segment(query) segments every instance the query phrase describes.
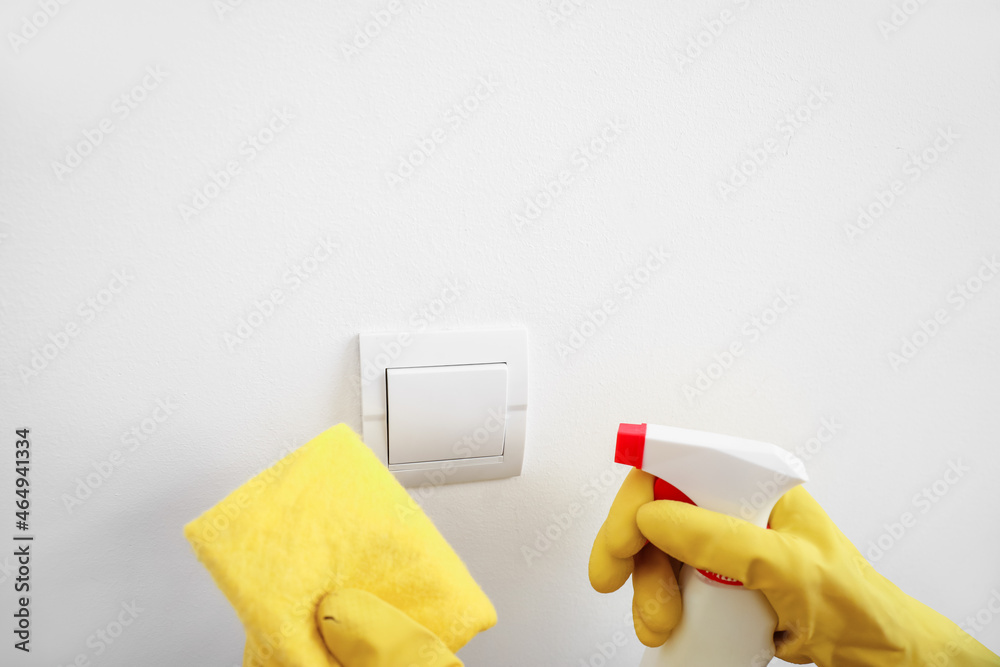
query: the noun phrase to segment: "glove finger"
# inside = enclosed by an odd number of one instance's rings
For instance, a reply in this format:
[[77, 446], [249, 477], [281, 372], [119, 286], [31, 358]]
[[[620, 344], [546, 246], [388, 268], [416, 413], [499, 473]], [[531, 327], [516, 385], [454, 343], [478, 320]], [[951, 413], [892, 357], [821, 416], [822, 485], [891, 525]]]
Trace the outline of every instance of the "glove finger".
[[640, 624], [660, 641], [656, 646], [663, 643], [680, 621], [682, 607], [680, 591], [671, 558], [652, 544], [648, 544], [636, 555], [633, 577], [633, 614], [639, 613], [639, 618], [634, 620], [638, 629]]
[[728, 577], [736, 578], [750, 588], [760, 588], [772, 579], [776, 572], [787, 572], [788, 558], [782, 535], [773, 530], [765, 530], [746, 521], [677, 501], [663, 500], [646, 504], [637, 513], [637, 523], [644, 535], [660, 549], [680, 561], [697, 568], [709, 570]]
[[652, 648], [662, 646], [670, 636], [670, 632], [657, 632], [652, 630], [644, 623], [636, 601], [633, 599], [632, 611], [634, 628], [637, 637], [643, 645]]
[[625, 478], [612, 504], [605, 522], [607, 547], [610, 553], [617, 558], [626, 558], [635, 555], [647, 542], [636, 522], [636, 513], [641, 506], [653, 500], [654, 496], [653, 488], [655, 477], [634, 467]]
[[769, 520], [770, 527], [775, 530], [793, 532], [799, 534], [810, 534], [816, 532], [815, 528], [819, 525], [825, 526], [832, 522], [817, 501], [801, 486], [796, 486], [784, 494], [777, 502], [772, 510]]
[[628, 579], [633, 569], [633, 557], [648, 542], [639, 530], [635, 518], [636, 512], [641, 505], [652, 500], [654, 477], [638, 469], [632, 469], [623, 482], [610, 508], [608, 517], [597, 534], [593, 545], [588, 568], [592, 587], [600, 593], [609, 593], [619, 589]]
[[590, 581], [593, 588], [600, 593], [610, 593], [616, 591], [627, 581], [633, 570], [633, 557], [620, 558], [613, 556], [607, 546], [607, 528], [605, 523], [600, 529], [594, 543], [590, 557], [588, 568]]
[[435, 634], [400, 610], [369, 592], [357, 589], [344, 589], [329, 594], [321, 600], [316, 612], [316, 620], [328, 651], [345, 667], [395, 667], [410, 664], [417, 655], [427, 658], [421, 664], [430, 667], [462, 667], [462, 663]]

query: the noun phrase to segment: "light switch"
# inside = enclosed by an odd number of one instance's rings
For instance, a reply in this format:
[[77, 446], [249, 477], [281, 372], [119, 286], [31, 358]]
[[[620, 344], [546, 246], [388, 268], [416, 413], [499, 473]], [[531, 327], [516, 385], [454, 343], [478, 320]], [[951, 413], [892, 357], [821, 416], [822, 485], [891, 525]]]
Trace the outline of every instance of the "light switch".
[[365, 333], [359, 335], [360, 372], [356, 379], [361, 393], [363, 440], [403, 486], [424, 488], [450, 484], [503, 479], [521, 475], [524, 460], [528, 395], [528, 350], [526, 330], [511, 328], [434, 331]]
[[398, 368], [386, 367], [386, 392], [388, 461], [389, 465], [503, 456], [508, 398], [508, 370], [505, 362]]

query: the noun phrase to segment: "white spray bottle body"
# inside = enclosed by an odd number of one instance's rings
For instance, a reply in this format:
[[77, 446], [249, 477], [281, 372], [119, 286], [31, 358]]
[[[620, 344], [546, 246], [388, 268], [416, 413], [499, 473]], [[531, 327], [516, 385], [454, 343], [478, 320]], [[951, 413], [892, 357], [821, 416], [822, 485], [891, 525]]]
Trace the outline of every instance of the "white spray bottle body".
[[[773, 444], [729, 436], [666, 426], [622, 424], [619, 429], [615, 461], [641, 468], [658, 478], [655, 487], [656, 498], [680, 500], [745, 520], [765, 528], [773, 506], [784, 493], [807, 479], [803, 463], [797, 457]], [[743, 587], [741, 583], [684, 565], [681, 570], [679, 580], [683, 603], [682, 618], [668, 640], [660, 647], [647, 649], [639, 667], [764, 667], [774, 656], [773, 635], [778, 618], [762, 593]]]

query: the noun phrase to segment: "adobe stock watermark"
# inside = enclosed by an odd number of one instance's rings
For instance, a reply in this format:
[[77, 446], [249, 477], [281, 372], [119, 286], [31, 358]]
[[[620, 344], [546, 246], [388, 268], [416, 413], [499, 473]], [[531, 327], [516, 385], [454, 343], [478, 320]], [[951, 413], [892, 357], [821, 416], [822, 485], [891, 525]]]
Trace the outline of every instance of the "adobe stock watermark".
[[427, 162], [443, 143], [478, 111], [483, 103], [495, 95], [501, 84], [490, 75], [478, 77], [476, 86], [459, 102], [448, 108], [444, 113], [442, 118], [443, 122], [433, 129], [415, 140], [413, 149], [398, 157], [397, 169], [385, 171], [385, 178], [388, 185], [393, 188], [400, 186], [413, 176], [418, 168]]
[[[618, 655], [621, 650], [629, 645], [629, 638], [625, 631], [619, 630], [613, 633], [606, 641], [599, 641], [594, 644], [594, 649], [588, 657], [584, 658], [580, 658], [577, 664], [580, 667], [605, 667], [610, 664], [609, 661], [614, 659]], [[628, 617], [625, 621], [631, 621]]]
[[[578, 659], [577, 667], [606, 667], [615, 663], [608, 662], [615, 659], [619, 654], [621, 650], [629, 646], [630, 642], [628, 631], [624, 630], [616, 630], [604, 641], [595, 642], [593, 651], [586, 657]], [[631, 613], [622, 618], [622, 625], [630, 628], [634, 627]], [[665, 604], [668, 598], [660, 595], [659, 590], [656, 595], [649, 600], [655, 600], [658, 605]], [[661, 588], [666, 590], [668, 586], [665, 581], [661, 580]]]
[[245, 510], [268, 489], [271, 484], [293, 463], [302, 451], [302, 446], [294, 441], [285, 441], [282, 448], [277, 455], [278, 459], [274, 464], [260, 471], [250, 480], [217, 504], [219, 512], [214, 515], [209, 524], [192, 543], [192, 548], [198, 553], [225, 533]]
[[887, 41], [893, 33], [897, 32], [908, 24], [911, 19], [917, 14], [929, 0], [902, 0], [902, 2], [894, 3], [888, 17], [883, 19], [878, 20], [876, 25], [882, 36]]
[[869, 202], [858, 207], [858, 214], [855, 220], [844, 225], [844, 229], [847, 240], [853, 243], [892, 209], [894, 205], [907, 190], [908, 185], [918, 182], [931, 167], [935, 163], [954, 146], [955, 142], [962, 137], [950, 127], [937, 129], [937, 136], [922, 150], [917, 154], [911, 154], [901, 167], [902, 176], [891, 179], [884, 187], [879, 188]]
[[183, 222], [187, 223], [202, 213], [212, 202], [220, 197], [232, 184], [233, 180], [269, 146], [274, 142], [279, 135], [286, 131], [290, 123], [296, 117], [290, 112], [283, 109], [279, 110], [275, 109], [270, 117], [262, 127], [255, 132], [247, 135], [238, 147], [238, 157], [229, 160], [220, 169], [210, 172], [208, 180], [201, 186], [195, 188], [190, 199], [179, 204], [178, 211]]
[[350, 61], [360, 56], [391, 26], [396, 23], [398, 18], [403, 15], [405, 6], [409, 5], [411, 14], [424, 9], [427, 3], [404, 2], [400, 0], [388, 0], [379, 8], [371, 10], [368, 18], [358, 25], [351, 39], [340, 43], [341, 52], [346, 61]]
[[897, 372], [903, 366], [908, 364], [940, 333], [944, 326], [952, 321], [952, 316], [977, 297], [987, 283], [991, 281], [1000, 271], [1000, 263], [995, 252], [990, 258], [984, 257], [976, 271], [965, 280], [955, 285], [948, 293], [946, 297], [947, 306], [937, 308], [927, 319], [920, 319], [916, 328], [911, 333], [901, 337], [900, 348], [887, 352], [887, 360], [891, 368]]
[[95, 491], [103, 486], [125, 462], [129, 455], [135, 452], [147, 443], [174, 414], [179, 406], [170, 398], [156, 398], [154, 408], [141, 420], [119, 437], [123, 447], [113, 449], [105, 459], [91, 462], [91, 470], [81, 477], [76, 478], [73, 493], [63, 493], [60, 498], [67, 512], [71, 514], [93, 495]]
[[217, 504], [219, 512], [215, 513], [210, 522], [192, 542], [192, 547], [198, 555], [207, 546], [213, 543], [230, 528], [236, 521], [270, 486], [297, 458], [302, 451], [302, 446], [293, 441], [286, 441], [278, 454], [278, 460], [270, 466], [260, 471], [250, 480]]
[[564, 25], [577, 16], [588, 2], [588, 0], [548, 0], [542, 4], [547, 5], [544, 11], [544, 14], [550, 26], [556, 27]]
[[547, 552], [576, 524], [580, 516], [599, 499], [610, 491], [615, 492], [619, 487], [630, 469], [626, 466], [615, 466], [614, 468], [602, 471], [599, 475], [590, 479], [580, 487], [578, 493], [579, 499], [569, 503], [562, 512], [550, 512], [550, 521], [544, 528], [535, 530], [535, 540], [530, 544], [522, 544], [520, 551], [527, 565], [531, 566]]
[[224, 21], [228, 15], [246, 4], [246, 0], [212, 0], [212, 7], [216, 14], [220, 22]]
[[[450, 610], [454, 617], [450, 624], [442, 632], [440, 637], [442, 641], [437, 643], [424, 643], [418, 651], [419, 661], [408, 662], [404, 667], [433, 667], [447, 663], [441, 659], [452, 655], [448, 646], [454, 645], [459, 638], [468, 636], [469, 630], [480, 627], [481, 620], [467, 606], [458, 610]], [[458, 664], [448, 659], [447, 664]]]
[[113, 303], [119, 296], [135, 279], [129, 268], [114, 270], [111, 280], [95, 294], [81, 301], [75, 311], [79, 319], [68, 319], [55, 331], [48, 334], [46, 342], [32, 350], [29, 363], [19, 365], [18, 371], [23, 383], [27, 384], [30, 379], [38, 376], [52, 364], [68, 347], [71, 341], [78, 336], [86, 325], [91, 323]]
[[661, 270], [668, 262], [670, 255], [664, 251], [663, 246], [650, 250], [645, 260], [613, 284], [613, 296], [605, 300], [598, 306], [587, 311], [585, 318], [572, 328], [567, 339], [556, 343], [556, 351], [564, 365], [571, 356], [580, 351], [592, 337], [608, 323], [611, 317], [619, 312], [621, 304], [631, 299], [648, 285], [653, 275]]
[[[451, 459], [463, 459], [474, 458], [497, 431], [504, 428], [506, 416], [490, 408], [481, 424], [455, 441], [451, 448]], [[397, 514], [400, 519], [406, 519], [417, 512], [417, 505], [426, 501], [434, 495], [441, 486], [445, 485], [460, 467], [454, 460], [445, 460], [439, 469], [423, 471], [426, 481], [409, 490], [409, 502], [397, 506]]]
[[706, 53], [711, 50], [727, 31], [743, 14], [752, 5], [751, 0], [733, 0], [733, 8], [722, 9], [719, 13], [701, 20], [702, 29], [690, 35], [684, 47], [680, 49], [675, 49], [674, 58], [679, 72], [683, 73], [686, 67], [692, 65]]
[[[780, 489], [789, 478], [781, 473], [775, 472], [770, 480], [763, 482], [757, 482], [758, 491], [753, 494], [748, 498], [742, 498], [740, 505], [740, 517], [746, 520], [750, 520], [765, 506], [776, 499]], [[828, 444], [833, 440], [835, 436], [844, 426], [832, 418], [821, 418], [820, 426], [815, 434], [795, 447], [793, 453], [805, 464], [811, 460]]]
[[972, 615], [966, 617], [961, 625], [963, 631], [973, 636], [977, 635], [983, 631], [996, 617], [1000, 617], [1000, 589], [994, 587], [990, 592], [990, 597], [984, 605]]
[[249, 312], [241, 318], [233, 330], [224, 332], [223, 341], [230, 353], [234, 352], [254, 335], [266, 322], [271, 320], [282, 304], [286, 303], [286, 298], [297, 291], [319, 272], [323, 265], [333, 257], [339, 246], [328, 234], [318, 240], [310, 251], [301, 259], [294, 262], [286, 268], [282, 275], [282, 286], [274, 287], [262, 298], [255, 300]]
[[[312, 592], [296, 600], [287, 609], [287, 614], [280, 624], [276, 623], [273, 633], [263, 634], [247, 642], [243, 658], [243, 667], [273, 667], [276, 663], [271, 659], [287, 639], [295, 635], [301, 636], [299, 630], [309, 624], [316, 624], [314, 619], [319, 599]], [[342, 570], [328, 571], [322, 584], [317, 586], [316, 590], [327, 591], [334, 591], [345, 587], [346, 577]]]
[[571, 158], [569, 166], [563, 169], [554, 177], [525, 198], [523, 208], [515, 212], [512, 217], [515, 229], [520, 232], [530, 223], [534, 223], [562, 197], [578, 176], [586, 172], [600, 156], [604, 155], [623, 133], [624, 123], [621, 119], [611, 118], [591, 138], [578, 145]]
[[884, 532], [874, 539], [869, 541], [866, 556], [871, 563], [877, 562], [903, 538], [907, 532], [916, 526], [921, 515], [925, 515], [948, 494], [950, 490], [964, 478], [971, 468], [963, 463], [961, 459], [948, 460], [948, 467], [938, 479], [923, 488], [912, 497], [911, 504], [917, 512], [903, 511], [895, 521], [883, 524]]
[[118, 95], [110, 105], [110, 113], [102, 118], [92, 127], [84, 128], [81, 132], [82, 138], [73, 144], [65, 146], [65, 153], [62, 160], [52, 160], [51, 165], [55, 176], [61, 182], [81, 165], [87, 157], [93, 153], [117, 127], [116, 122], [121, 122], [128, 118], [168, 77], [169, 73], [163, 71], [159, 65], [147, 66], [143, 76], [137, 83]]
[[19, 55], [22, 49], [32, 40], [39, 35], [42, 30], [51, 23], [60, 12], [63, 6], [67, 5], [72, 0], [37, 0], [38, 10], [23, 16], [16, 32], [8, 31], [8, 40], [15, 55]]
[[120, 638], [128, 628], [134, 624], [145, 609], [139, 606], [135, 598], [131, 602], [122, 602], [119, 610], [113, 618], [105, 624], [97, 629], [87, 637], [85, 644], [89, 651], [80, 652], [71, 660], [64, 665], [60, 662], [56, 667], [92, 667], [100, 663], [91, 662], [94, 658], [98, 658], [106, 653]]
[[740, 334], [721, 352], [713, 355], [713, 361], [697, 371], [695, 380], [682, 386], [682, 391], [689, 404], [693, 404], [696, 399], [700, 397], [725, 375], [733, 366], [738, 358], [744, 354], [748, 345], [756, 342], [779, 322], [797, 301], [798, 297], [786, 289], [778, 289], [775, 297], [769, 306], [756, 315], [752, 315], [740, 328]]
[[[971, 616], [966, 616], [962, 622], [958, 623], [953, 634], [954, 638], [948, 641], [939, 650], [922, 656], [921, 667], [945, 667], [954, 663], [952, 659], [960, 654], [964, 649], [963, 645], [973, 641], [1000, 613], [1000, 590], [993, 588], [989, 593], [989, 597], [984, 605]], [[966, 664], [967, 660], [963, 659], [960, 664]]]
[[745, 150], [745, 157], [732, 167], [728, 178], [717, 181], [716, 188], [723, 201], [728, 201], [730, 197], [745, 186], [754, 175], [777, 158], [781, 149], [781, 141], [789, 142], [797, 132], [810, 123], [816, 113], [832, 100], [832, 95], [823, 84], [811, 87], [808, 95], [802, 103], [788, 112], [775, 123], [775, 134], [767, 138], [756, 146]]
[[[641, 605], [626, 613], [621, 619], [618, 627], [626, 629], [613, 631], [606, 641], [595, 642], [593, 651], [586, 657], [578, 660], [577, 667], [607, 667], [616, 663], [608, 662], [615, 658], [630, 642], [629, 638], [634, 628], [634, 614], [640, 613], [648, 618], [658, 615], [663, 607], [681, 595], [681, 591], [676, 579], [667, 580], [663, 578], [658, 578], [656, 591], [651, 595], [646, 595]], [[755, 664], [746, 667], [757, 667]]]
[[448, 278], [439, 293], [416, 309], [407, 320], [410, 331], [398, 333], [395, 339], [380, 344], [380, 352], [372, 359], [366, 359], [361, 363], [360, 374], [352, 377], [356, 397], [360, 396], [363, 388], [376, 378], [384, 375], [384, 368], [390, 366], [413, 341], [412, 336], [425, 331], [445, 314], [451, 305], [458, 301], [466, 287], [453, 278]]

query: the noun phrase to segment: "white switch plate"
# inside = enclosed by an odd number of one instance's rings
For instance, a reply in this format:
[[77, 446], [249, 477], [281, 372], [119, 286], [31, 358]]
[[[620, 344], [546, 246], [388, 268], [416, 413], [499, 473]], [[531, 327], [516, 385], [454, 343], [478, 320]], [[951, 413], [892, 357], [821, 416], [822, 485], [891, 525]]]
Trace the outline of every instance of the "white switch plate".
[[[504, 478], [521, 475], [524, 451], [527, 395], [527, 332], [519, 329], [503, 330], [360, 334], [362, 416], [364, 441], [404, 486], [416, 487]], [[455, 440], [442, 442], [439, 446], [455, 452], [456, 457], [429, 461], [400, 463], [389, 463], [390, 437], [387, 404], [387, 369], [413, 369], [402, 373], [394, 371], [394, 381], [416, 373], [418, 367], [453, 367], [504, 363], [506, 371], [506, 413], [501, 454], [468, 456], [468, 448], [457, 446]], [[468, 435], [474, 436], [476, 429], [471, 429]], [[468, 430], [473, 424], [462, 427]]]
[[488, 456], [497, 457], [503, 455], [507, 406], [507, 363], [490, 363], [416, 367], [387, 369], [388, 461], [390, 465]]

